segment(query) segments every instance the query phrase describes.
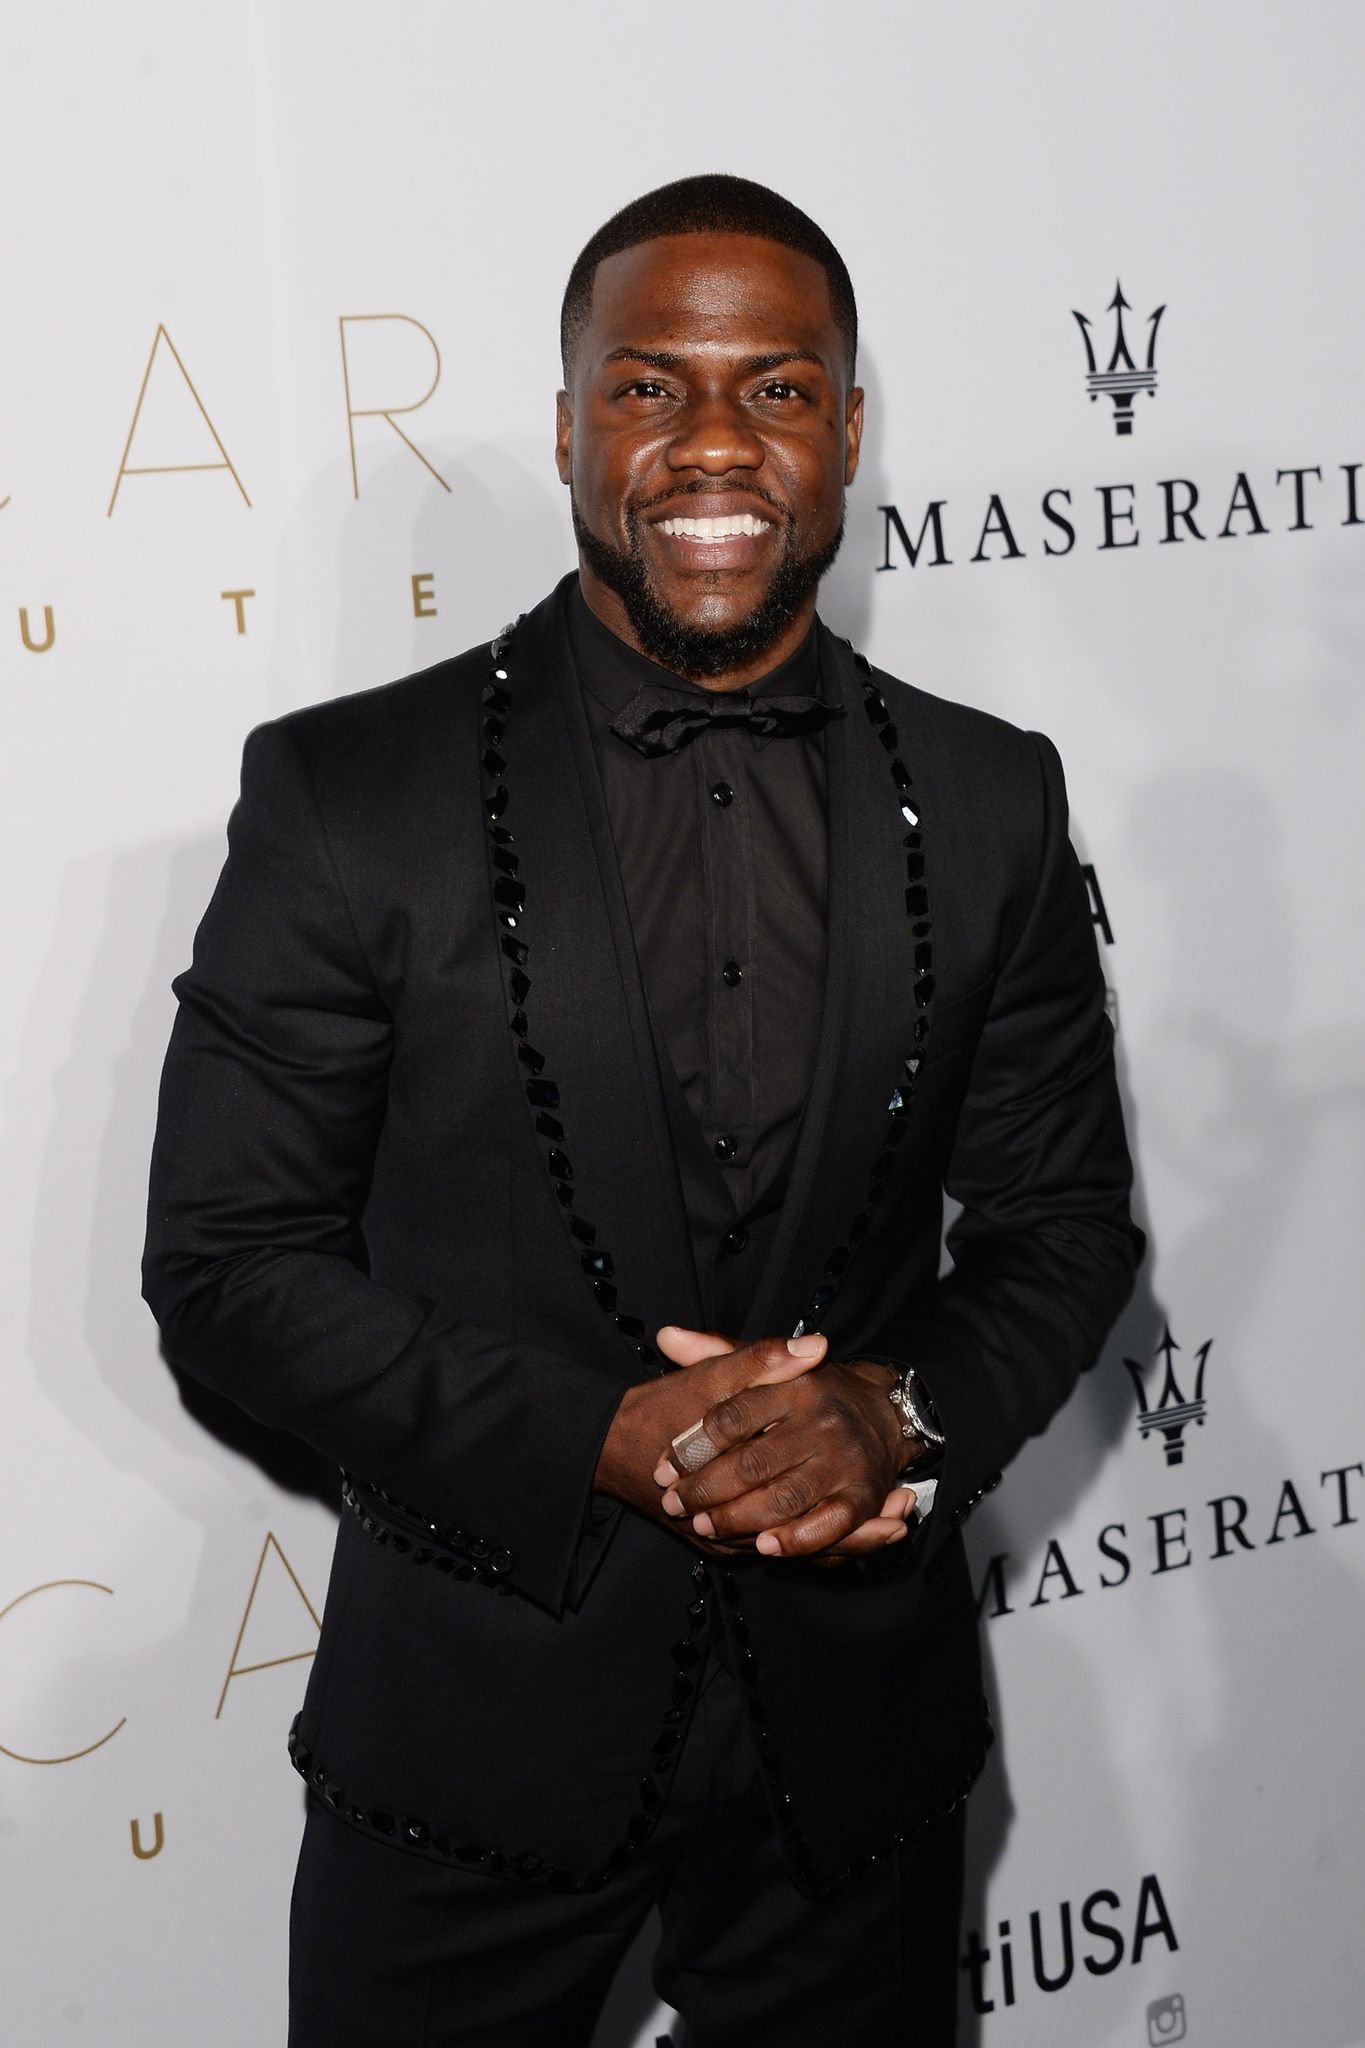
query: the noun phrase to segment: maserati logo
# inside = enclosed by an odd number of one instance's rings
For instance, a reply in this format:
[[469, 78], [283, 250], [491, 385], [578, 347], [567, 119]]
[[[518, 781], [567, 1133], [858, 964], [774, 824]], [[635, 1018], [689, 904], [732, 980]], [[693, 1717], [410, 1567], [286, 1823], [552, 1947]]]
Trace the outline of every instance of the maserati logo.
[[1173, 1466], [1183, 1462], [1185, 1429], [1192, 1423], [1204, 1424], [1207, 1406], [1203, 1396], [1203, 1383], [1206, 1364], [1213, 1340], [1206, 1340], [1194, 1355], [1196, 1368], [1191, 1399], [1185, 1399], [1175, 1374], [1174, 1357], [1179, 1348], [1166, 1325], [1155, 1356], [1164, 1363], [1164, 1373], [1158, 1397], [1151, 1406], [1147, 1406], [1147, 1389], [1143, 1370], [1135, 1360], [1126, 1357], [1123, 1361], [1131, 1376], [1137, 1392], [1139, 1407], [1138, 1427], [1144, 1439], [1155, 1432], [1163, 1438], [1166, 1465]]
[[1073, 315], [1080, 327], [1088, 361], [1086, 384], [1092, 402], [1106, 395], [1113, 401], [1115, 434], [1130, 437], [1133, 430], [1133, 399], [1142, 390], [1154, 398], [1156, 391], [1155, 351], [1158, 327], [1165, 309], [1164, 303], [1149, 316], [1145, 366], [1139, 366], [1132, 356], [1125, 333], [1123, 315], [1132, 311], [1118, 281], [1108, 310], [1115, 315], [1114, 343], [1107, 366], [1100, 368], [1092, 340], [1090, 319], [1073, 308]]

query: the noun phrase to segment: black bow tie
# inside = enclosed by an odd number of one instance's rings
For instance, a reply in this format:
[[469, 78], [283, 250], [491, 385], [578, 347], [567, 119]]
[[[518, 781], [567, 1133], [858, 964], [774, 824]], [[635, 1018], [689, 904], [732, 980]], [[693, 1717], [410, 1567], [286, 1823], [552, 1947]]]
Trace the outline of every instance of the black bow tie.
[[830, 719], [844, 715], [842, 706], [830, 706], [814, 695], [750, 697], [719, 692], [706, 695], [666, 683], [649, 681], [643, 684], [608, 729], [648, 758], [674, 754], [708, 729], [747, 727], [758, 746], [770, 739], [819, 731]]

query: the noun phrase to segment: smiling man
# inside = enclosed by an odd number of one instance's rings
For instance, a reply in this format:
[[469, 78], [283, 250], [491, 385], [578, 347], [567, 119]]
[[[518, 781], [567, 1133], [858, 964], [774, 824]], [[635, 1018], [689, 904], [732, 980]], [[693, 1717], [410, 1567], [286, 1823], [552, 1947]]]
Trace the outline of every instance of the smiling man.
[[[310, 1802], [294, 1897], [290, 2039], [296, 2048], [586, 2044], [614, 1968], [652, 1905], [663, 1917], [655, 1979], [700, 2048], [952, 2042], [964, 1800], [990, 1742], [960, 1522], [1096, 1355], [1139, 1256], [1102, 982], [1051, 745], [879, 674], [815, 619], [817, 584], [837, 552], [862, 429], [854, 294], [843, 261], [811, 219], [765, 187], [718, 175], [680, 181], [631, 204], [588, 242], [565, 291], [556, 462], [570, 491], [580, 570], [494, 642], [401, 683], [295, 714], [250, 736], [227, 862], [179, 993], [153, 1166], [145, 1287], [176, 1363], [342, 1466], [345, 1502], [319, 1652], [290, 1745]], [[944, 1188], [961, 1206], [939, 1277]]]
[[[857, 471], [863, 397], [854, 380], [856, 316], [848, 275], [833, 249], [823, 261], [813, 222], [801, 249], [736, 233], [691, 231], [682, 262], [675, 233], [616, 248], [613, 222], [580, 257], [566, 295], [561, 331], [567, 389], [560, 394], [557, 451], [561, 478], [569, 484], [585, 600], [615, 633], [673, 672], [732, 690], [771, 670], [799, 647], [811, 628], [818, 582], [834, 560], [842, 537], [844, 489]], [[671, 226], [672, 194], [691, 190], [689, 182], [657, 196], [661, 227]], [[779, 336], [783, 345], [754, 347], [755, 341]]]

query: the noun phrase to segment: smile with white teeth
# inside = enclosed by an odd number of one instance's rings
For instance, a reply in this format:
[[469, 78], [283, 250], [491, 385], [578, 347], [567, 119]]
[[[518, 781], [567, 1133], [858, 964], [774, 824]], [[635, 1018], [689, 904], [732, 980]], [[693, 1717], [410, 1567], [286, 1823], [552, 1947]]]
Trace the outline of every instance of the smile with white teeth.
[[769, 530], [772, 523], [748, 513], [719, 517], [677, 517], [660, 521], [660, 529], [666, 536], [686, 538], [698, 542], [718, 542], [740, 536], [752, 537]]

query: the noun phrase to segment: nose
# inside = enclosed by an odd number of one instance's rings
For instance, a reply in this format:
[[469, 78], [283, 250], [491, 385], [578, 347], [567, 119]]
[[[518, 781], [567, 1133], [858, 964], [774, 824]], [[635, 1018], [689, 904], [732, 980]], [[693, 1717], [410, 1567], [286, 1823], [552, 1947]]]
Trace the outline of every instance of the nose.
[[721, 394], [699, 398], [689, 405], [670, 442], [667, 453], [668, 464], [674, 471], [697, 470], [706, 475], [722, 475], [735, 469], [757, 470], [764, 461], [764, 448], [742, 408]]

